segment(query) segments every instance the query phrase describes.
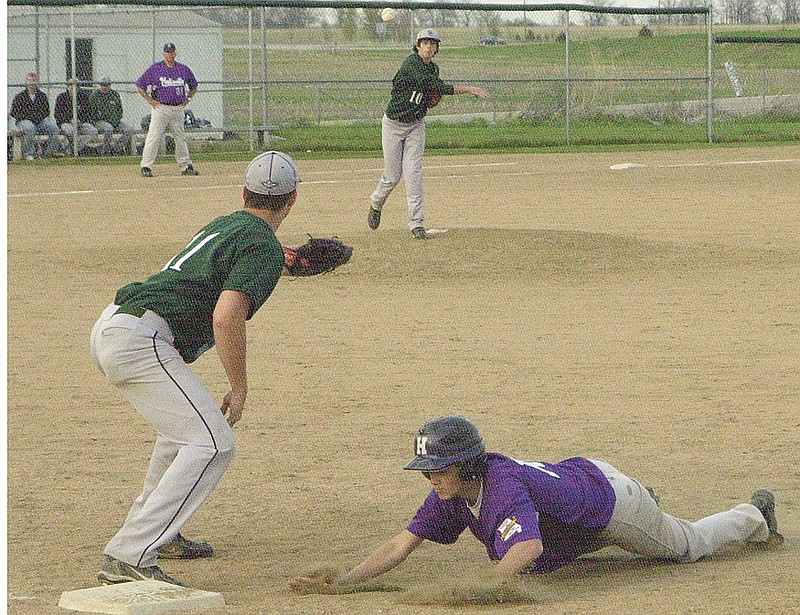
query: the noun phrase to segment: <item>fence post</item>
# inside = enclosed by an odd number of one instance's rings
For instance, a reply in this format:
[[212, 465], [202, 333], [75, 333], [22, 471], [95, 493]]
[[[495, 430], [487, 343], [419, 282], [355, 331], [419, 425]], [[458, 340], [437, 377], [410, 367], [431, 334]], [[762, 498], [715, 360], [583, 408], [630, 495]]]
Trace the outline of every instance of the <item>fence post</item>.
[[266, 7], [261, 7], [260, 16], [261, 41], [262, 45], [262, 110], [263, 132], [263, 139], [262, 146], [268, 146], [271, 141], [269, 136], [268, 121], [268, 111], [269, 97], [267, 80], [268, 74], [266, 32]]
[[[77, 101], [79, 84], [77, 77], [77, 60], [74, 17], [74, 6], [70, 6], [70, 36], [71, 56], [70, 60], [71, 66], [71, 71], [70, 80], [73, 84], [72, 91], [72, 108], [73, 130], [73, 137], [72, 148], [74, 157], [78, 157], [78, 141], [80, 125], [78, 118], [78, 105]], [[55, 122], [59, 133], [61, 128], [56, 120]]]
[[35, 50], [34, 54], [35, 70], [37, 77], [41, 77], [40, 68], [40, 56], [41, 52], [40, 47], [40, 32], [39, 11], [39, 7], [38, 3], [35, 7], [34, 20], [34, 33], [35, 38], [34, 42]]
[[714, 141], [713, 127], [714, 109], [714, 77], [713, 54], [714, 39], [713, 36], [713, 7], [710, 2], [708, 6], [707, 21], [707, 137], [709, 144]]
[[322, 112], [321, 108], [322, 86], [320, 83], [317, 83], [316, 88], [316, 107], [317, 123], [320, 127], [322, 122], [321, 117]]
[[571, 91], [570, 68], [570, 13], [567, 9], [565, 12], [565, 60], [566, 94], [565, 107], [566, 129], [566, 137], [567, 145], [571, 146]]
[[248, 72], [249, 76], [248, 91], [249, 123], [249, 142], [250, 152], [254, 151], [255, 132], [254, 131], [254, 77], [253, 54], [253, 41], [252, 14], [253, 10], [252, 7], [248, 9]]

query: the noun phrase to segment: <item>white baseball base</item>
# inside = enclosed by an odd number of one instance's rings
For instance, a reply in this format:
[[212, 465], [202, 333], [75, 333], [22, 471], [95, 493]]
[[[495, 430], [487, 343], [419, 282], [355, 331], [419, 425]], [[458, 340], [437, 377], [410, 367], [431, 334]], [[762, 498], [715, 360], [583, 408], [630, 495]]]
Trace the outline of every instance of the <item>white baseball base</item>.
[[646, 168], [646, 165], [638, 163], [621, 163], [610, 166], [610, 170], [624, 170], [631, 169]]
[[225, 602], [222, 594], [191, 588], [182, 587], [159, 581], [148, 580], [108, 585], [85, 589], [63, 592], [58, 603], [59, 607], [76, 611], [117, 615], [150, 615], [180, 611], [195, 610], [224, 606]]
[[426, 229], [426, 234], [429, 236], [433, 236], [445, 234], [448, 230], [449, 229]]

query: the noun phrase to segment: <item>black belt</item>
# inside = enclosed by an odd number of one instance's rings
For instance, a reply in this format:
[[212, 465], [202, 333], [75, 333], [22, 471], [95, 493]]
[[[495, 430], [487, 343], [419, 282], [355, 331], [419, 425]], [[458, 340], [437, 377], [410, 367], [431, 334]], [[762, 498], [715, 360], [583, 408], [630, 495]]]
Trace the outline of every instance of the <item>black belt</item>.
[[138, 306], [130, 305], [126, 305], [122, 304], [124, 305], [119, 306], [115, 314], [126, 314], [141, 318], [147, 310], [146, 308], [142, 308]]
[[166, 106], [174, 106], [176, 107], [181, 106], [184, 104], [182, 103], [171, 104], [169, 103], [159, 103]]

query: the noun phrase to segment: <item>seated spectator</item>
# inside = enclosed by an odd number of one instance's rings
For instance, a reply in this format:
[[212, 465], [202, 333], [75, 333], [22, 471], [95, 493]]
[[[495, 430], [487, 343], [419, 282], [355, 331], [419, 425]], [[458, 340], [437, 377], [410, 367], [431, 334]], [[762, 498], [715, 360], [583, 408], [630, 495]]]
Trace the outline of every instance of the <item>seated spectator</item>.
[[128, 149], [133, 130], [132, 126], [122, 120], [123, 112], [121, 98], [118, 92], [111, 88], [111, 80], [107, 76], [100, 79], [98, 89], [92, 92], [89, 98], [89, 106], [91, 117], [95, 127], [104, 138], [103, 152], [110, 152], [112, 135], [116, 132], [122, 135], [118, 143], [118, 153], [124, 153]]
[[9, 113], [7, 116], [7, 160], [10, 161], [14, 158], [14, 139], [16, 136], [20, 136], [23, 134], [16, 128], [16, 121]]
[[29, 73], [26, 78], [26, 88], [15, 96], [12, 103], [10, 114], [16, 121], [16, 128], [23, 134], [23, 154], [26, 160], [33, 161], [36, 155], [36, 134], [48, 135], [47, 145], [43, 153], [44, 157], [63, 155], [59, 141], [59, 129], [49, 117], [50, 113], [49, 101], [46, 94], [38, 88], [38, 76], [34, 73]]
[[[62, 132], [67, 137], [72, 151], [76, 133], [76, 128], [73, 118], [73, 83], [67, 83], [65, 92], [58, 95], [55, 102], [54, 117]], [[88, 103], [90, 92], [80, 86], [77, 91], [77, 117], [78, 151], [80, 151], [98, 135], [98, 130], [90, 122]]]

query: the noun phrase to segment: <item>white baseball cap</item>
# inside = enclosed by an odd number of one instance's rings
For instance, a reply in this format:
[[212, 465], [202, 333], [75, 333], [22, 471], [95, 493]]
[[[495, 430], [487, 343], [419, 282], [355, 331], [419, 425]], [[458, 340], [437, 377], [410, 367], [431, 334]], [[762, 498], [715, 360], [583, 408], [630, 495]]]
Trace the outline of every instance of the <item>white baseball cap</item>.
[[251, 192], [266, 195], [281, 195], [288, 194], [294, 191], [300, 181], [298, 169], [292, 158], [284, 153], [276, 151], [269, 151], [261, 154], [252, 160], [245, 173], [245, 187]]
[[419, 43], [420, 40], [424, 39], [428, 39], [436, 41], [437, 43], [441, 42], [438, 32], [432, 28], [425, 28], [417, 34], [416, 42]]

